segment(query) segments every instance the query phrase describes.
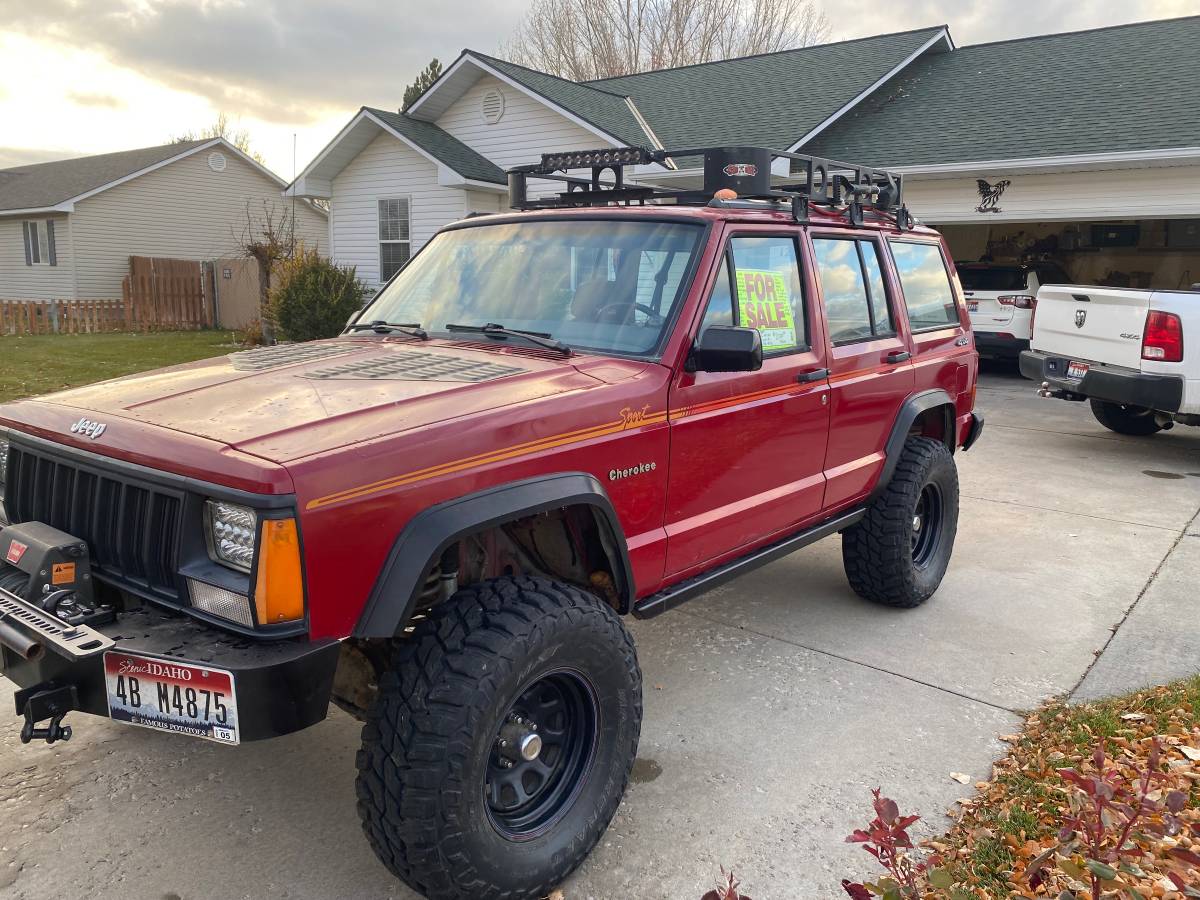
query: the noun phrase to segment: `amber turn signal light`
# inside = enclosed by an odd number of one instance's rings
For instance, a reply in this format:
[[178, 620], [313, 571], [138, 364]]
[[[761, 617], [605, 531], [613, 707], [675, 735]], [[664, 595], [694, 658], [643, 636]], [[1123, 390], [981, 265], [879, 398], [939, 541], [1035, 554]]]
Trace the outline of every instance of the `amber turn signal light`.
[[295, 519], [263, 519], [254, 601], [259, 625], [270, 625], [301, 620], [304, 615], [304, 591], [298, 534]]

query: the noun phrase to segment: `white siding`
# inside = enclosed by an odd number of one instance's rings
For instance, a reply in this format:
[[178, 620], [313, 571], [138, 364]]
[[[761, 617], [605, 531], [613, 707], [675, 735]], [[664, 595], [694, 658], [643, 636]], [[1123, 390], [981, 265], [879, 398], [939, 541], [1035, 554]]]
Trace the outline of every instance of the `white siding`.
[[[502, 168], [539, 161], [541, 153], [563, 150], [586, 149], [612, 145], [537, 100], [489, 75], [484, 75], [437, 120], [436, 124]], [[482, 96], [490, 89], [498, 89], [505, 97], [505, 111], [499, 122], [490, 125], [484, 121], [481, 109]]]
[[372, 287], [379, 285], [378, 199], [408, 197], [410, 201], [412, 248], [413, 253], [442, 226], [463, 217], [466, 211], [463, 189], [438, 185], [437, 166], [393, 136], [382, 133], [333, 179], [332, 201], [334, 259], [340, 264], [356, 266], [358, 277]]
[[37, 300], [70, 299], [74, 296], [69, 218], [63, 215], [37, 218], [51, 218], [55, 224], [55, 237], [56, 265], [26, 265], [22, 224], [24, 217], [0, 218], [0, 300]]
[[[906, 177], [904, 186], [905, 202], [918, 218], [931, 223], [965, 223], [988, 224], [1005, 221], [1052, 221], [1176, 217], [1200, 217], [1200, 165], [1167, 168], [1150, 168], [1046, 174], [1007, 174], [1002, 171], [984, 171], [968, 177], [941, 179]], [[979, 213], [975, 211], [980, 204], [977, 179], [984, 179], [993, 184], [1003, 178], [1011, 181], [999, 200], [1000, 213]]]
[[[79, 202], [72, 217], [79, 298], [120, 298], [122, 277], [128, 272], [128, 256], [139, 255], [201, 260], [236, 255], [240, 239], [247, 228], [247, 208], [258, 223], [264, 217], [264, 202], [275, 217], [290, 215], [291, 201], [282, 197], [280, 185], [231, 152], [225, 150], [226, 168], [216, 173], [206, 163], [211, 150], [204, 150]], [[310, 246], [325, 249], [329, 240], [326, 219], [302, 202], [295, 203], [297, 236]]]
[[500, 194], [481, 191], [468, 190], [464, 192], [466, 197], [466, 214], [477, 212], [484, 213], [493, 213], [505, 211], [507, 200], [507, 194]]

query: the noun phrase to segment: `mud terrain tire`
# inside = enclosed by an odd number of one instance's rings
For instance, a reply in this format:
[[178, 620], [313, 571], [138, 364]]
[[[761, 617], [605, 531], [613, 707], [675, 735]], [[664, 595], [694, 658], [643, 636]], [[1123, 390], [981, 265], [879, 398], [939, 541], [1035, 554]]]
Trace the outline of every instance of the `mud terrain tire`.
[[[381, 861], [407, 885], [432, 900], [543, 898], [583, 861], [608, 826], [623, 796], [637, 749], [642, 712], [641, 675], [633, 642], [617, 614], [599, 598], [574, 586], [534, 577], [503, 577], [464, 588], [416, 622], [414, 633], [396, 640], [391, 667], [381, 676], [378, 696], [364, 727], [357, 762], [358, 811], [368, 840]], [[524, 757], [536, 733], [540, 756]], [[543, 769], [557, 772], [538, 783]]]
[[863, 520], [843, 532], [842, 545], [844, 567], [852, 589], [863, 598], [881, 604], [898, 607], [916, 607], [929, 598], [939, 587], [952, 554], [956, 532], [959, 504], [958, 475], [952, 454], [943, 442], [929, 437], [913, 436], [907, 439], [889, 484], [869, 507]]

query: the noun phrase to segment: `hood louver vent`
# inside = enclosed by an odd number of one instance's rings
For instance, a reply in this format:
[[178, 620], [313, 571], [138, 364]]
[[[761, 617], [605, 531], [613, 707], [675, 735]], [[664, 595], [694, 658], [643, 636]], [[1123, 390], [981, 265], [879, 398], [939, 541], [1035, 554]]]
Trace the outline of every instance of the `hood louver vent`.
[[469, 382], [482, 382], [522, 372], [521, 368], [471, 360], [458, 357], [412, 351], [403, 351], [393, 355], [368, 357], [305, 373], [304, 377], [318, 379], [382, 379]]
[[363, 349], [359, 346], [319, 344], [314, 345], [296, 344], [255, 349], [229, 354], [228, 358], [237, 371], [258, 371], [340, 355]]

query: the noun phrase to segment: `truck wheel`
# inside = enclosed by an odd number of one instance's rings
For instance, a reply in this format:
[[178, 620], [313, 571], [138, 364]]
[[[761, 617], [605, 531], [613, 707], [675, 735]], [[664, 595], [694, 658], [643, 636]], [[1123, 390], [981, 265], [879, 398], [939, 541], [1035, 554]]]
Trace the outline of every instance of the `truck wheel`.
[[1124, 405], [1095, 399], [1090, 399], [1090, 405], [1095, 418], [1108, 429], [1120, 434], [1136, 436], [1148, 436], [1162, 430], [1151, 410], [1140, 407]]
[[412, 634], [396, 641], [392, 664], [380, 679], [378, 696], [365, 725], [357, 761], [358, 812], [368, 839], [381, 861], [406, 884], [432, 900], [543, 898], [582, 862], [609, 824], [625, 791], [638, 744], [642, 712], [641, 675], [633, 642], [617, 614], [600, 599], [574, 586], [533, 577], [504, 577], [466, 587], [418, 621]]
[[892, 478], [884, 491], [871, 504], [863, 520], [844, 531], [842, 543], [844, 567], [853, 590], [866, 600], [897, 607], [916, 607], [935, 593], [947, 569], [956, 535], [959, 501], [957, 470], [950, 450], [939, 440], [916, 436], [907, 439]]

